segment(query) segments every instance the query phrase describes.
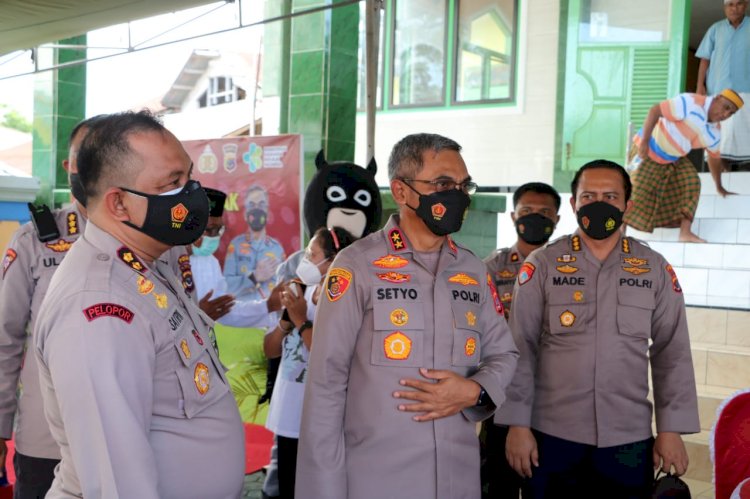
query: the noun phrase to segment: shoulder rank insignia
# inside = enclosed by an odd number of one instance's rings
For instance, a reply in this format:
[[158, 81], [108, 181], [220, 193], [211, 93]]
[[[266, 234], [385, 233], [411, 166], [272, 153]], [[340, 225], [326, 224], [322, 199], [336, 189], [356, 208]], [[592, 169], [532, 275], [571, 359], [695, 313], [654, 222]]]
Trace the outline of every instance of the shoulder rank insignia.
[[581, 246], [580, 237], [577, 235], [573, 235], [571, 238], [571, 246], [572, 250], [576, 252], [581, 251]]
[[3, 259], [3, 264], [2, 262], [3, 270], [3, 279], [5, 274], [11, 265], [15, 260], [17, 258], [17, 254], [15, 250], [8, 248]]
[[524, 262], [518, 274], [518, 281], [519, 285], [523, 285], [531, 280], [535, 271], [535, 267], [532, 263]]
[[135, 314], [127, 308], [113, 303], [99, 303], [83, 309], [84, 315], [89, 322], [102, 317], [112, 317], [117, 318], [129, 324], [132, 323]]
[[197, 389], [200, 394], [203, 395], [209, 390], [210, 384], [210, 379], [208, 366], [203, 363], [199, 362], [196, 366], [194, 370], [194, 382]]
[[497, 271], [495, 276], [501, 279], [511, 279], [516, 277], [516, 273], [506, 268], [501, 271]]
[[518, 262], [520, 259], [519, 254], [515, 252], [511, 254], [510, 259], [511, 262]]
[[383, 273], [376, 273], [377, 277], [382, 280], [393, 283], [398, 283], [409, 282], [411, 279], [411, 275], [399, 273], [394, 271], [390, 271]]
[[329, 301], [334, 302], [340, 299], [348, 290], [352, 282], [352, 273], [342, 268], [334, 268], [329, 271], [326, 283], [326, 295]]
[[570, 310], [566, 310], [559, 316], [561, 326], [566, 327], [571, 327], [575, 323], [576, 317]]
[[372, 264], [378, 267], [385, 268], [393, 269], [405, 267], [410, 262], [402, 257], [388, 254], [373, 261]]
[[406, 244], [403, 239], [401, 232], [398, 228], [393, 228], [389, 233], [389, 237], [392, 249], [395, 251], [399, 251], [403, 250], [407, 248]]
[[666, 264], [666, 271], [667, 271], [671, 278], [672, 285], [675, 292], [680, 293], [682, 292], [682, 289], [680, 285], [675, 272], [673, 268], [670, 264]]
[[576, 257], [569, 254], [564, 254], [556, 259], [558, 263], [572, 263], [576, 262], [577, 258]]
[[505, 315], [505, 309], [503, 304], [498, 295], [497, 290], [493, 282], [489, 273], [487, 273], [487, 277], [486, 281], [493, 301], [493, 304], [498, 315]]
[[626, 253], [630, 253], [630, 243], [628, 239], [627, 238], [623, 238], [622, 241], [622, 252], [628, 254]]
[[60, 239], [56, 242], [48, 242], [44, 245], [51, 250], [58, 253], [62, 253], [66, 252], [71, 248], [73, 243], [67, 241], [63, 239]]
[[650, 268], [638, 267], [629, 267], [623, 266], [622, 269], [623, 270], [632, 274], [636, 275], [636, 276], [641, 274], [650, 272], [651, 270]]
[[458, 252], [457, 246], [453, 240], [450, 236], [447, 236], [446, 239], [448, 245], [451, 251], [455, 254]]
[[629, 257], [627, 258], [623, 258], [623, 262], [627, 264], [635, 267], [639, 267], [648, 264], [648, 260], [634, 257]]
[[141, 272], [146, 272], [148, 269], [143, 265], [132, 251], [128, 247], [123, 246], [117, 250], [117, 254], [120, 259], [130, 267], [134, 270]]
[[75, 212], [72, 212], [67, 214], [67, 236], [75, 235], [79, 235], [79, 231], [77, 215]]
[[557, 271], [558, 271], [562, 273], [569, 274], [576, 273], [579, 269], [576, 267], [570, 266], [572, 265], [564, 264], [566, 265], [558, 266], [556, 267]]
[[393, 332], [384, 338], [384, 351], [386, 358], [394, 360], [404, 360], [408, 358], [410, 354], [412, 343], [411, 339], [400, 331]]
[[460, 284], [464, 286], [474, 285], [478, 285], [478, 281], [470, 276], [464, 273], [458, 273], [448, 278], [448, 282]]

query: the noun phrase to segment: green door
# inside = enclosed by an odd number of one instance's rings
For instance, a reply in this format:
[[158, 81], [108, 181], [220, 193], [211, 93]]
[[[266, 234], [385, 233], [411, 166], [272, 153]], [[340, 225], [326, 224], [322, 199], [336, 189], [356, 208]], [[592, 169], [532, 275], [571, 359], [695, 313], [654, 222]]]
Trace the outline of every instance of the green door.
[[624, 163], [631, 128], [638, 131], [651, 105], [677, 94], [684, 88], [685, 64], [690, 6], [690, 0], [570, 0], [562, 2], [561, 19], [561, 48], [559, 66], [563, 69], [558, 86], [558, 95], [563, 96], [557, 119], [557, 141], [554, 181], [556, 188], [568, 192], [574, 172], [586, 162], [600, 158]]

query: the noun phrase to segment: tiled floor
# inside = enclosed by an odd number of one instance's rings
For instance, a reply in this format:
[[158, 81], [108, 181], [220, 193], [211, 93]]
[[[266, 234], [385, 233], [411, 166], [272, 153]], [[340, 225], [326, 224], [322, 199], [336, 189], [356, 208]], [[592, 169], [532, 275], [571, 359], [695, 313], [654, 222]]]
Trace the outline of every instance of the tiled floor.
[[684, 480], [687, 484], [690, 489], [691, 495], [693, 499], [714, 499], [715, 495], [714, 492], [714, 488], [712, 483], [689, 479], [685, 478]]

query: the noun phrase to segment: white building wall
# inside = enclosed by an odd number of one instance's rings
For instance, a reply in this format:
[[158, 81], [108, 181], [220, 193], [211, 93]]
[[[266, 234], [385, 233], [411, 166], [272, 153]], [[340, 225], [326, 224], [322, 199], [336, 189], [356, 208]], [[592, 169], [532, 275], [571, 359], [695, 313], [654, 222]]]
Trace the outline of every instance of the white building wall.
[[[515, 106], [464, 109], [457, 107], [450, 110], [420, 111], [403, 110], [380, 113], [377, 118], [375, 146], [375, 158], [379, 165], [377, 179], [379, 185], [387, 185], [387, 163], [390, 150], [394, 143], [407, 134], [421, 132], [439, 133], [458, 141], [463, 147], [463, 155], [472, 176], [480, 185], [493, 186], [519, 185], [530, 180], [552, 183], [556, 110], [557, 74], [560, 0], [521, 0], [519, 27], [518, 79], [517, 102]], [[366, 164], [366, 119], [364, 113], [358, 113], [357, 120], [355, 163]]]

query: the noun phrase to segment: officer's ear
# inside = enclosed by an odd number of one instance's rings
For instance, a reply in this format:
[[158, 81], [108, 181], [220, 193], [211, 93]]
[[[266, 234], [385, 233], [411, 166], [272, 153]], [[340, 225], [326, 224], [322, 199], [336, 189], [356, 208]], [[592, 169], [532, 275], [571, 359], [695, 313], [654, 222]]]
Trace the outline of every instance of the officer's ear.
[[514, 211], [510, 213], [511, 218], [514, 225], [516, 223], [517, 217]]
[[118, 221], [132, 221], [131, 211], [133, 207], [130, 198], [136, 196], [130, 196], [124, 191], [118, 188], [112, 187], [107, 190], [103, 196], [102, 203], [105, 210], [111, 217]]
[[402, 181], [397, 179], [392, 179], [390, 183], [391, 190], [394, 200], [398, 206], [403, 206], [407, 204], [407, 188]]

